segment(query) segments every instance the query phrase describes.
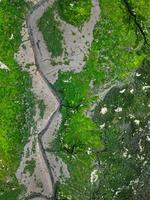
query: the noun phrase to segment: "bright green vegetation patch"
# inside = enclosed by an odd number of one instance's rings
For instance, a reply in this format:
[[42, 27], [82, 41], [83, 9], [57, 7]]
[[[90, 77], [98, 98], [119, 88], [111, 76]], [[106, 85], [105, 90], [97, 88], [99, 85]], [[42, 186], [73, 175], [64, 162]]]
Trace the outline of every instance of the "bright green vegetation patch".
[[[148, 49], [149, 45], [145, 41], [145, 36], [148, 42], [149, 40], [148, 34], [144, 36], [139, 27], [139, 22], [135, 21], [135, 17], [131, 15], [130, 11], [124, 1], [116, 0], [100, 0], [101, 10], [101, 19], [97, 24], [94, 31], [94, 40], [85, 66], [82, 72], [74, 74], [73, 72], [60, 72], [58, 79], [54, 86], [62, 102], [61, 112], [63, 117], [62, 122], [54, 148], [68, 165], [69, 170], [71, 177], [58, 186], [58, 192], [57, 196], [59, 200], [79, 199], [87, 200], [90, 198], [93, 200], [105, 199], [106, 200], [119, 199], [117, 200], [133, 199], [133, 191], [126, 189], [119, 197], [115, 197], [110, 185], [114, 185], [115, 191], [119, 184], [121, 185], [128, 184], [130, 179], [138, 176], [136, 171], [140, 169], [131, 169], [135, 164], [133, 160], [125, 162], [117, 157], [121, 148], [117, 142], [121, 136], [121, 132], [118, 124], [117, 129], [114, 125], [118, 119], [117, 110], [115, 113], [113, 109], [126, 109], [126, 111], [122, 112], [124, 116], [129, 115], [130, 108], [136, 117], [142, 113], [146, 113], [145, 107], [139, 108], [140, 101], [145, 102], [147, 97], [146, 94], [140, 98], [142, 90], [140, 87], [139, 95], [131, 95], [130, 90], [131, 84], [126, 92], [126, 96], [122, 97], [120, 93], [113, 89], [114, 95], [111, 101], [116, 100], [116, 104], [104, 119], [100, 118], [101, 122], [95, 121], [86, 115], [87, 111], [92, 104], [98, 101], [97, 93], [102, 84], [118, 81], [126, 80], [133, 71], [143, 65], [149, 67], [148, 63], [142, 65], [143, 60], [149, 57]], [[91, 174], [92, 170], [98, 176], [98, 180], [94, 184], [91, 180]], [[99, 128], [104, 126], [104, 122], [108, 120], [110, 127], [106, 127], [107, 134], [103, 134], [103, 129]], [[107, 103], [107, 107], [111, 106], [111, 102], [103, 102], [103, 107]], [[102, 159], [103, 163], [101, 168], [100, 152], [104, 156]], [[140, 17], [140, 24], [145, 23]], [[137, 86], [133, 86], [137, 93]], [[104, 169], [106, 161], [107, 170]], [[117, 151], [117, 156], [112, 154]], [[99, 114], [102, 107], [99, 106]], [[106, 182], [106, 188], [102, 185]], [[129, 172], [126, 172], [127, 167], [129, 168]], [[121, 170], [125, 173], [123, 176]], [[81, 168], [80, 172], [77, 168]], [[146, 76], [141, 74], [141, 77]], [[109, 130], [112, 133], [109, 135]], [[101, 171], [104, 172], [101, 176]], [[99, 189], [102, 192], [98, 193]], [[132, 109], [132, 103], [134, 104]], [[114, 117], [117, 115], [117, 119]], [[107, 146], [107, 141], [109, 142]], [[114, 183], [116, 179], [116, 184]], [[125, 195], [126, 190], [127, 194]]]
[[[98, 126], [104, 125], [101, 131], [100, 137], [103, 142], [105, 147], [103, 151], [99, 153], [99, 157], [100, 161], [99, 166], [99, 179], [98, 184], [93, 186], [93, 199], [103, 199], [126, 200], [139, 199], [148, 200], [150, 195], [149, 186], [150, 188], [150, 181], [149, 183], [150, 176], [149, 163], [150, 165], [149, 138], [149, 131], [148, 122], [150, 115], [149, 111], [148, 113], [150, 102], [150, 88], [147, 86], [150, 85], [150, 60], [145, 60], [142, 65], [137, 71], [133, 82], [121, 88], [116, 87], [112, 89], [106, 96], [104, 100], [100, 102], [96, 109], [94, 118]], [[103, 114], [100, 112], [103, 107], [107, 108], [107, 113]], [[139, 74], [141, 76], [136, 76]]]
[[[88, 199], [89, 194], [90, 182], [90, 175], [92, 168], [93, 162], [96, 158], [95, 152], [103, 148], [99, 138], [99, 132], [97, 127], [95, 123], [88, 117], [83, 113], [90, 103], [96, 99], [92, 97], [91, 93], [92, 92], [88, 93], [89, 83], [87, 72], [82, 72], [79, 74], [74, 74], [69, 72], [59, 74], [59, 81], [55, 83], [55, 87], [61, 96], [62, 98], [62, 105], [61, 112], [63, 116], [62, 123], [56, 143], [54, 144], [54, 148], [61, 157], [63, 157], [64, 161], [68, 164], [68, 168], [72, 177], [64, 184], [58, 186], [58, 198], [62, 199], [63, 195], [67, 199], [68, 196], [72, 196], [74, 200], [77, 198], [83, 200]], [[81, 196], [82, 190], [84, 195]], [[68, 79], [70, 80], [68, 83]], [[82, 75], [80, 78], [81, 73]]]
[[31, 125], [33, 124], [34, 103], [34, 99], [31, 90], [31, 80], [27, 72], [22, 72], [20, 66], [18, 66], [14, 59], [14, 54], [17, 50], [21, 41], [20, 33], [22, 21], [25, 16], [25, 12], [27, 8], [25, 1], [16, 0], [10, 3], [11, 2], [7, 0], [0, 2], [0, 61], [9, 67], [10, 70], [8, 71], [0, 69], [0, 198], [1, 200], [14, 199], [12, 200], [18, 199], [18, 193], [21, 189], [17, 182], [15, 178], [15, 173], [18, 166], [23, 148], [26, 141], [29, 135]]
[[63, 47], [62, 42], [63, 38], [59, 28], [59, 24], [55, 19], [55, 14], [54, 10], [56, 10], [56, 4], [54, 4], [53, 7], [49, 7], [47, 10], [40, 19], [38, 25], [39, 29], [42, 33], [48, 49], [51, 53], [53, 57], [57, 57], [62, 55], [63, 51]]
[[67, 180], [67, 186], [66, 183], [62, 183], [61, 185], [57, 185], [57, 191], [58, 191], [57, 195], [57, 199], [60, 200], [64, 200], [62, 199], [69, 200], [69, 197], [72, 197], [73, 200], [78, 199], [82, 200], [89, 199], [90, 194], [91, 190], [90, 176], [92, 168], [91, 167], [92, 160], [94, 163], [95, 157], [92, 155], [88, 155], [88, 154], [84, 152], [82, 153], [78, 154], [78, 155], [71, 158], [66, 161], [69, 167], [70, 168], [68, 168], [71, 173], [71, 177]]
[[72, 0], [58, 0], [58, 4], [59, 12], [60, 16], [67, 22], [71, 24], [76, 26], [80, 26], [87, 20], [88, 20], [91, 14], [92, 3], [91, 0], [76, 0], [78, 1]]
[[19, 186], [18, 187], [18, 183], [16, 179], [14, 177], [11, 181], [11, 183], [2, 183], [0, 190], [1, 188], [1, 197], [0, 195], [1, 200], [18, 200], [18, 196], [20, 192], [21, 194], [21, 192], [23, 189], [23, 187]]
[[[68, 169], [71, 175], [71, 176], [66, 182], [61, 185], [58, 185], [58, 191], [57, 195], [58, 199], [68, 199], [67, 197], [71, 196], [73, 199], [77, 199], [84, 200], [89, 198], [91, 185], [90, 180], [90, 176], [92, 168], [93, 163], [96, 159], [96, 155], [94, 152], [98, 151], [104, 147], [99, 140], [99, 133], [95, 123], [91, 119], [87, 117], [82, 113], [78, 112], [72, 113], [68, 111], [66, 116], [62, 110], [63, 116], [63, 120], [61, 130], [60, 129], [61, 134], [57, 137], [58, 143], [55, 147], [55, 149], [58, 153], [68, 165]], [[62, 146], [58, 145], [61, 140], [61, 145]]]
[[35, 161], [36, 160], [32, 159], [31, 160], [26, 162], [25, 172], [28, 171], [31, 177], [33, 175], [35, 167]]
[[137, 28], [137, 38], [143, 38], [145, 44], [149, 46], [150, 33], [149, 30], [150, 23], [149, 18], [150, 7], [150, 3], [148, 0], [147, 2], [144, 0], [136, 0], [138, 1], [132, 0], [125, 0], [123, 1], [126, 8], [126, 10], [130, 16], [130, 19], [133, 24], [136, 24]]
[[[129, 13], [126, 11], [126, 7], [122, 1], [117, 0], [108, 1], [110, 0], [102, 0], [100, 6], [101, 4], [101, 13], [102, 17], [99, 23], [97, 24], [96, 29], [94, 34], [96, 39], [93, 45], [93, 50], [95, 50], [95, 54], [97, 51], [97, 59], [95, 64], [99, 63], [99, 70], [104, 70], [106, 74], [107, 79], [111, 79], [113, 76], [113, 79], [123, 79], [127, 77], [130, 71], [140, 66], [141, 62], [146, 55], [143, 50], [143, 46], [144, 42], [143, 38], [138, 31], [136, 24], [132, 21], [129, 21], [130, 17]], [[136, 37], [138, 33], [139, 37]]]
[[38, 100], [38, 103], [37, 101], [40, 112], [40, 117], [43, 118], [44, 117], [44, 113], [45, 113], [46, 106], [43, 99], [39, 99], [41, 100]]
[[63, 128], [65, 132], [65, 134], [63, 138], [64, 147], [67, 152], [71, 154], [73, 154], [81, 151], [81, 153], [83, 149], [87, 149], [85, 150], [89, 149], [87, 148], [94, 149], [100, 148], [100, 144], [99, 139], [98, 130], [96, 126], [91, 120], [90, 118], [86, 117], [83, 113], [77, 112], [73, 113], [75, 114], [68, 113], [66, 114], [69, 114], [69, 118], [65, 123]]

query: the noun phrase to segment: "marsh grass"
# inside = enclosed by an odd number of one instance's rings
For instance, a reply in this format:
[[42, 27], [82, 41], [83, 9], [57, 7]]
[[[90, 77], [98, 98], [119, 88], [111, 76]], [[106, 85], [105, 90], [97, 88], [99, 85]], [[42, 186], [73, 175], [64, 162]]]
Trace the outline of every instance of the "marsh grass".
[[72, 0], [57, 0], [58, 8], [59, 13], [62, 18], [62, 19], [71, 24], [78, 27], [81, 27], [90, 17], [91, 12], [92, 4], [91, 0], [80, 0], [76, 1]]
[[37, 101], [38, 106], [40, 111], [40, 115], [41, 119], [45, 116], [44, 115], [46, 107], [45, 103], [43, 99], [41, 99]]
[[26, 162], [26, 166], [24, 170], [26, 171], [24, 172], [29, 172], [30, 176], [32, 176], [34, 172], [35, 166], [35, 161], [36, 160], [32, 159]]
[[42, 33], [48, 49], [51, 53], [53, 57], [57, 57], [62, 55], [63, 51], [63, 39], [62, 34], [59, 28], [59, 23], [55, 18], [56, 4], [55, 4], [51, 7], [49, 7], [40, 19], [38, 23], [38, 25], [39, 29]]

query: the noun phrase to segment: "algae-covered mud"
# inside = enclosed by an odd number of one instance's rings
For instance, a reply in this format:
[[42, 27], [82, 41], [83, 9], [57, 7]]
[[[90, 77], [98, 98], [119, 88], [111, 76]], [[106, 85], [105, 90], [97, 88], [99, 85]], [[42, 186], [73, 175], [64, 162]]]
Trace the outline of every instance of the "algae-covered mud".
[[70, 200], [150, 200], [150, 89], [150, 2], [143, 0], [53, 0], [0, 0], [0, 7], [0, 200], [27, 200], [31, 199]]

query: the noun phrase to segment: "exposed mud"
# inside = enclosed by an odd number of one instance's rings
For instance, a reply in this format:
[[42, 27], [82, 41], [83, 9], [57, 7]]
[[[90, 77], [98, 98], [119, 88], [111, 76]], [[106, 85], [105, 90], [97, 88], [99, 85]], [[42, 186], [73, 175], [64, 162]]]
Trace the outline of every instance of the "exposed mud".
[[[37, 22], [47, 8], [53, 4], [55, 0], [45, 0], [39, 1], [37, 0], [32, 2], [33, 3], [33, 7], [29, 13], [26, 22], [24, 22], [22, 30], [22, 43], [17, 54], [15, 56], [16, 59], [21, 66], [23, 70], [28, 70], [32, 78], [33, 93], [36, 95], [37, 99], [42, 99], [46, 107], [44, 115], [42, 119], [40, 117], [40, 111], [38, 105], [36, 105], [35, 125], [31, 130], [31, 135], [28, 142], [24, 148], [24, 151], [20, 165], [16, 173], [16, 175], [20, 183], [26, 187], [26, 193], [21, 194], [20, 199], [24, 199], [26, 196], [29, 199], [41, 200], [48, 199], [53, 199], [55, 183], [59, 180], [61, 176], [69, 177], [69, 173], [66, 165], [58, 156], [46, 150], [50, 147], [51, 142], [55, 139], [57, 131], [61, 123], [61, 115], [59, 111], [60, 103], [50, 85], [55, 82], [58, 76], [58, 71], [60, 70], [64, 71], [71, 70], [77, 72], [81, 71], [85, 63], [84, 60], [84, 56], [87, 55], [93, 39], [93, 29], [99, 17], [100, 10], [99, 9], [99, 5], [97, 0], [92, 0], [93, 5], [90, 19], [84, 25], [81, 30], [63, 21], [56, 15], [57, 18], [61, 23], [60, 29], [63, 33], [65, 48], [67, 52], [69, 63], [68, 65], [60, 64], [52, 66], [51, 61], [52, 57], [48, 51], [42, 35], [39, 31], [37, 26]], [[27, 162], [33, 159], [35, 160], [35, 166], [33, 174], [26, 170]], [[33, 193], [37, 197], [33, 199]], [[59, 59], [63, 59], [63, 57]]]

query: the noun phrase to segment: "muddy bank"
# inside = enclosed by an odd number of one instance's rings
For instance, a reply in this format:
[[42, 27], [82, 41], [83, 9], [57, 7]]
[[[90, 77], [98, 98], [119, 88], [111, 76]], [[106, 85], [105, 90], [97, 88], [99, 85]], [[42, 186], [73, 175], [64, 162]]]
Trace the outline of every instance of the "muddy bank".
[[[22, 43], [17, 54], [15, 56], [18, 63], [22, 66], [24, 70], [28, 70], [32, 78], [33, 92], [39, 100], [43, 100], [46, 107], [43, 118], [40, 118], [40, 111], [38, 105], [36, 105], [35, 126], [31, 131], [31, 135], [28, 142], [25, 147], [21, 162], [16, 174], [17, 177], [20, 183], [24, 185], [27, 189], [26, 194], [21, 194], [20, 199], [24, 199], [26, 196], [29, 199], [54, 199], [55, 182], [60, 180], [61, 175], [69, 177], [69, 173], [66, 164], [57, 156], [45, 150], [49, 148], [51, 142], [55, 139], [56, 135], [61, 123], [61, 115], [59, 111], [60, 103], [54, 91], [49, 85], [55, 82], [58, 76], [58, 70], [60, 69], [63, 71], [72, 70], [76, 72], [81, 71], [84, 65], [84, 56], [88, 54], [89, 49], [93, 39], [93, 29], [99, 17], [100, 10], [99, 9], [99, 5], [97, 0], [92, 1], [93, 5], [90, 19], [86, 22], [81, 30], [79, 30], [75, 27], [61, 20], [61, 24], [60, 28], [63, 34], [65, 44], [68, 54], [68, 58], [70, 61], [68, 65], [63, 65], [52, 66], [51, 61], [51, 55], [48, 51], [42, 35], [39, 31], [37, 26], [37, 22], [47, 8], [53, 4], [55, 0], [44, 0], [40, 1], [34, 1], [34, 5], [28, 14], [26, 22], [24, 22], [22, 32]], [[32, 174], [26, 170], [27, 164], [30, 160], [35, 160], [35, 167]], [[36, 198], [33, 198], [32, 194], [35, 194]], [[76, 40], [76, 45], [74, 45], [74, 40]], [[75, 36], [72, 32], [76, 32]], [[26, 68], [28, 64], [30, 67]]]
[[46, 0], [36, 4], [35, 8], [31, 12], [30, 18], [28, 20], [28, 25], [30, 32], [34, 32], [33, 37], [34, 46], [34, 50], [36, 53], [36, 58], [40, 68], [43, 73], [45, 77], [49, 82], [53, 84], [56, 80], [58, 77], [58, 72], [59, 70], [64, 71], [69, 71], [80, 72], [83, 68], [85, 64], [85, 62], [84, 58], [88, 55], [91, 44], [93, 40], [93, 32], [95, 25], [99, 18], [100, 11], [99, 4], [97, 0], [92, 0], [92, 4], [93, 4], [91, 12], [91, 16], [89, 20], [84, 24], [81, 30], [80, 30], [72, 25], [67, 23], [61, 19], [60, 18], [57, 13], [55, 13], [60, 25], [59, 28], [62, 33], [63, 37], [64, 44], [64, 48], [67, 54], [68, 64], [64, 63], [64, 54], [54, 60], [56, 64], [55, 63], [55, 67], [51, 62], [53, 59], [51, 54], [48, 50], [43, 38], [43, 36], [41, 32], [39, 32], [38, 27], [37, 25], [38, 21], [43, 14], [46, 9], [54, 3], [54, 0]]

